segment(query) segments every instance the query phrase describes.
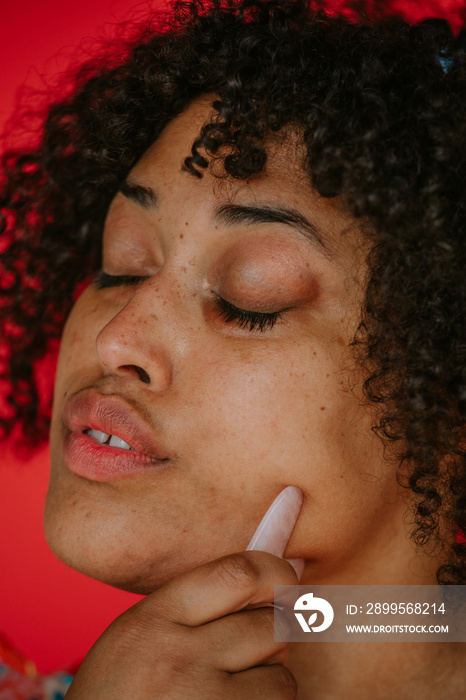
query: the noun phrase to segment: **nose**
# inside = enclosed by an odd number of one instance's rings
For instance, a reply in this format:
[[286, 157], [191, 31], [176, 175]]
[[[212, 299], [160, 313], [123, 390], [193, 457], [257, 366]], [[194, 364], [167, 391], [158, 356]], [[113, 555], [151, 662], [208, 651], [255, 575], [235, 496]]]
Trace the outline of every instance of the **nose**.
[[98, 361], [107, 373], [145, 384], [153, 391], [164, 391], [171, 385], [173, 369], [168, 346], [164, 343], [160, 334], [161, 324], [153, 307], [153, 292], [148, 294], [146, 289], [145, 294], [137, 292], [125, 306], [117, 312], [98, 334], [96, 341], [96, 349]]

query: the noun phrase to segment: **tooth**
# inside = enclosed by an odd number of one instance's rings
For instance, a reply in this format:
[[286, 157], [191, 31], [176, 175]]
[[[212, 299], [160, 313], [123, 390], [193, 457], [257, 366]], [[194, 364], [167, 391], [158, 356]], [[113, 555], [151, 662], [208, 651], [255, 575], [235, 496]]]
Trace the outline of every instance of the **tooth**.
[[109, 442], [109, 446], [113, 446], [125, 449], [131, 449], [130, 445], [120, 438], [114, 435], [112, 435]]
[[88, 434], [102, 444], [106, 442], [109, 437], [110, 434], [107, 434], [101, 431], [92, 429], [88, 429], [90, 430], [86, 431]]

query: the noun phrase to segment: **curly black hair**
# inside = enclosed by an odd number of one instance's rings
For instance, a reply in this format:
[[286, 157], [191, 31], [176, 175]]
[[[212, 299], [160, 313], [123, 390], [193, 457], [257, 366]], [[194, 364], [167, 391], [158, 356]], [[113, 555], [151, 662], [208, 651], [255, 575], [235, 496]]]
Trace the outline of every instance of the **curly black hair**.
[[298, 131], [306, 153], [304, 165], [313, 188], [326, 198], [338, 196], [350, 212], [364, 222], [370, 244], [368, 284], [354, 347], [367, 373], [365, 391], [369, 401], [378, 405], [380, 419], [374, 429], [397, 456], [408, 486], [417, 496], [415, 541], [421, 545], [448, 541], [448, 561], [436, 572], [440, 583], [466, 583], [466, 547], [457, 533], [466, 532], [466, 461], [464, 436], [466, 411], [466, 156], [466, 66], [460, 40], [441, 22], [431, 21], [412, 26], [398, 18], [381, 20], [361, 16], [357, 22], [326, 14], [310, 0], [195, 0], [177, 3], [167, 18], [153, 18], [117, 53], [86, 64], [77, 73], [72, 92], [49, 108], [38, 146], [27, 150], [11, 150], [4, 155], [0, 197], [1, 220], [0, 325], [7, 342], [1, 349], [0, 384], [7, 400], [0, 424], [7, 436], [18, 423], [33, 442], [45, 437], [51, 406], [41, 404], [33, 362], [44, 355], [51, 340], [59, 338], [78, 286], [99, 270], [102, 228], [108, 206], [132, 167], [174, 117], [201, 94], [215, 94], [215, 117], [202, 129], [183, 165], [198, 178], [213, 160], [221, 160], [224, 175], [244, 181], [260, 174], [267, 162], [266, 137], [290, 125]]

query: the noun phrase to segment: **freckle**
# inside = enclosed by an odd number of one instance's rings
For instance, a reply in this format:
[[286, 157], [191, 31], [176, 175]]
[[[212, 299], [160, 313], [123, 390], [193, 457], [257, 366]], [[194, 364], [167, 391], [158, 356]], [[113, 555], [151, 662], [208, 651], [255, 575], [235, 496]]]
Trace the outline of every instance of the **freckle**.
[[[179, 238], [182, 239], [184, 238], [184, 234], [180, 234]], [[186, 225], [188, 225], [187, 222]]]
[[323, 405], [320, 409], [321, 411], [325, 411], [326, 409], [325, 405], [324, 407]]
[[330, 378], [328, 377], [330, 376], [327, 372], [326, 377], [326, 378]]
[[316, 356], [317, 355], [316, 351], [313, 351], [313, 355]]

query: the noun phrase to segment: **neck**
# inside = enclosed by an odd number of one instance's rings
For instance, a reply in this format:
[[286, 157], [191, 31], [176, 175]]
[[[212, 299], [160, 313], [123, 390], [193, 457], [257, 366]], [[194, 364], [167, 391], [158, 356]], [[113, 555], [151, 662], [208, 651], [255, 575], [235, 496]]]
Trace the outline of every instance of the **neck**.
[[297, 700], [392, 700], [396, 698], [403, 700], [418, 698], [425, 700], [456, 700], [464, 695], [466, 676], [464, 670], [466, 658], [463, 644], [441, 643], [297, 643], [291, 644], [287, 666], [295, 676], [299, 689]]
[[[295, 677], [299, 686], [298, 700], [384, 700], [420, 698], [424, 700], [448, 700], [463, 696], [466, 682], [466, 645], [450, 643], [379, 643], [346, 642], [342, 643], [300, 643], [291, 644], [287, 665]], [[393, 511], [393, 517], [359, 547], [354, 547], [345, 561], [307, 561], [301, 583], [305, 585], [401, 585], [436, 585], [436, 569], [442, 562], [442, 556], [432, 557], [415, 549], [406, 524], [406, 504], [401, 503]]]
[[306, 559], [306, 564], [300, 583], [304, 585], [437, 585], [436, 572], [445, 559], [442, 552], [434, 556], [416, 547], [412, 539], [409, 514], [412, 506], [400, 497], [384, 514], [383, 519], [362, 532], [358, 541], [350, 543], [345, 553], [339, 552], [337, 558], [332, 556]]

